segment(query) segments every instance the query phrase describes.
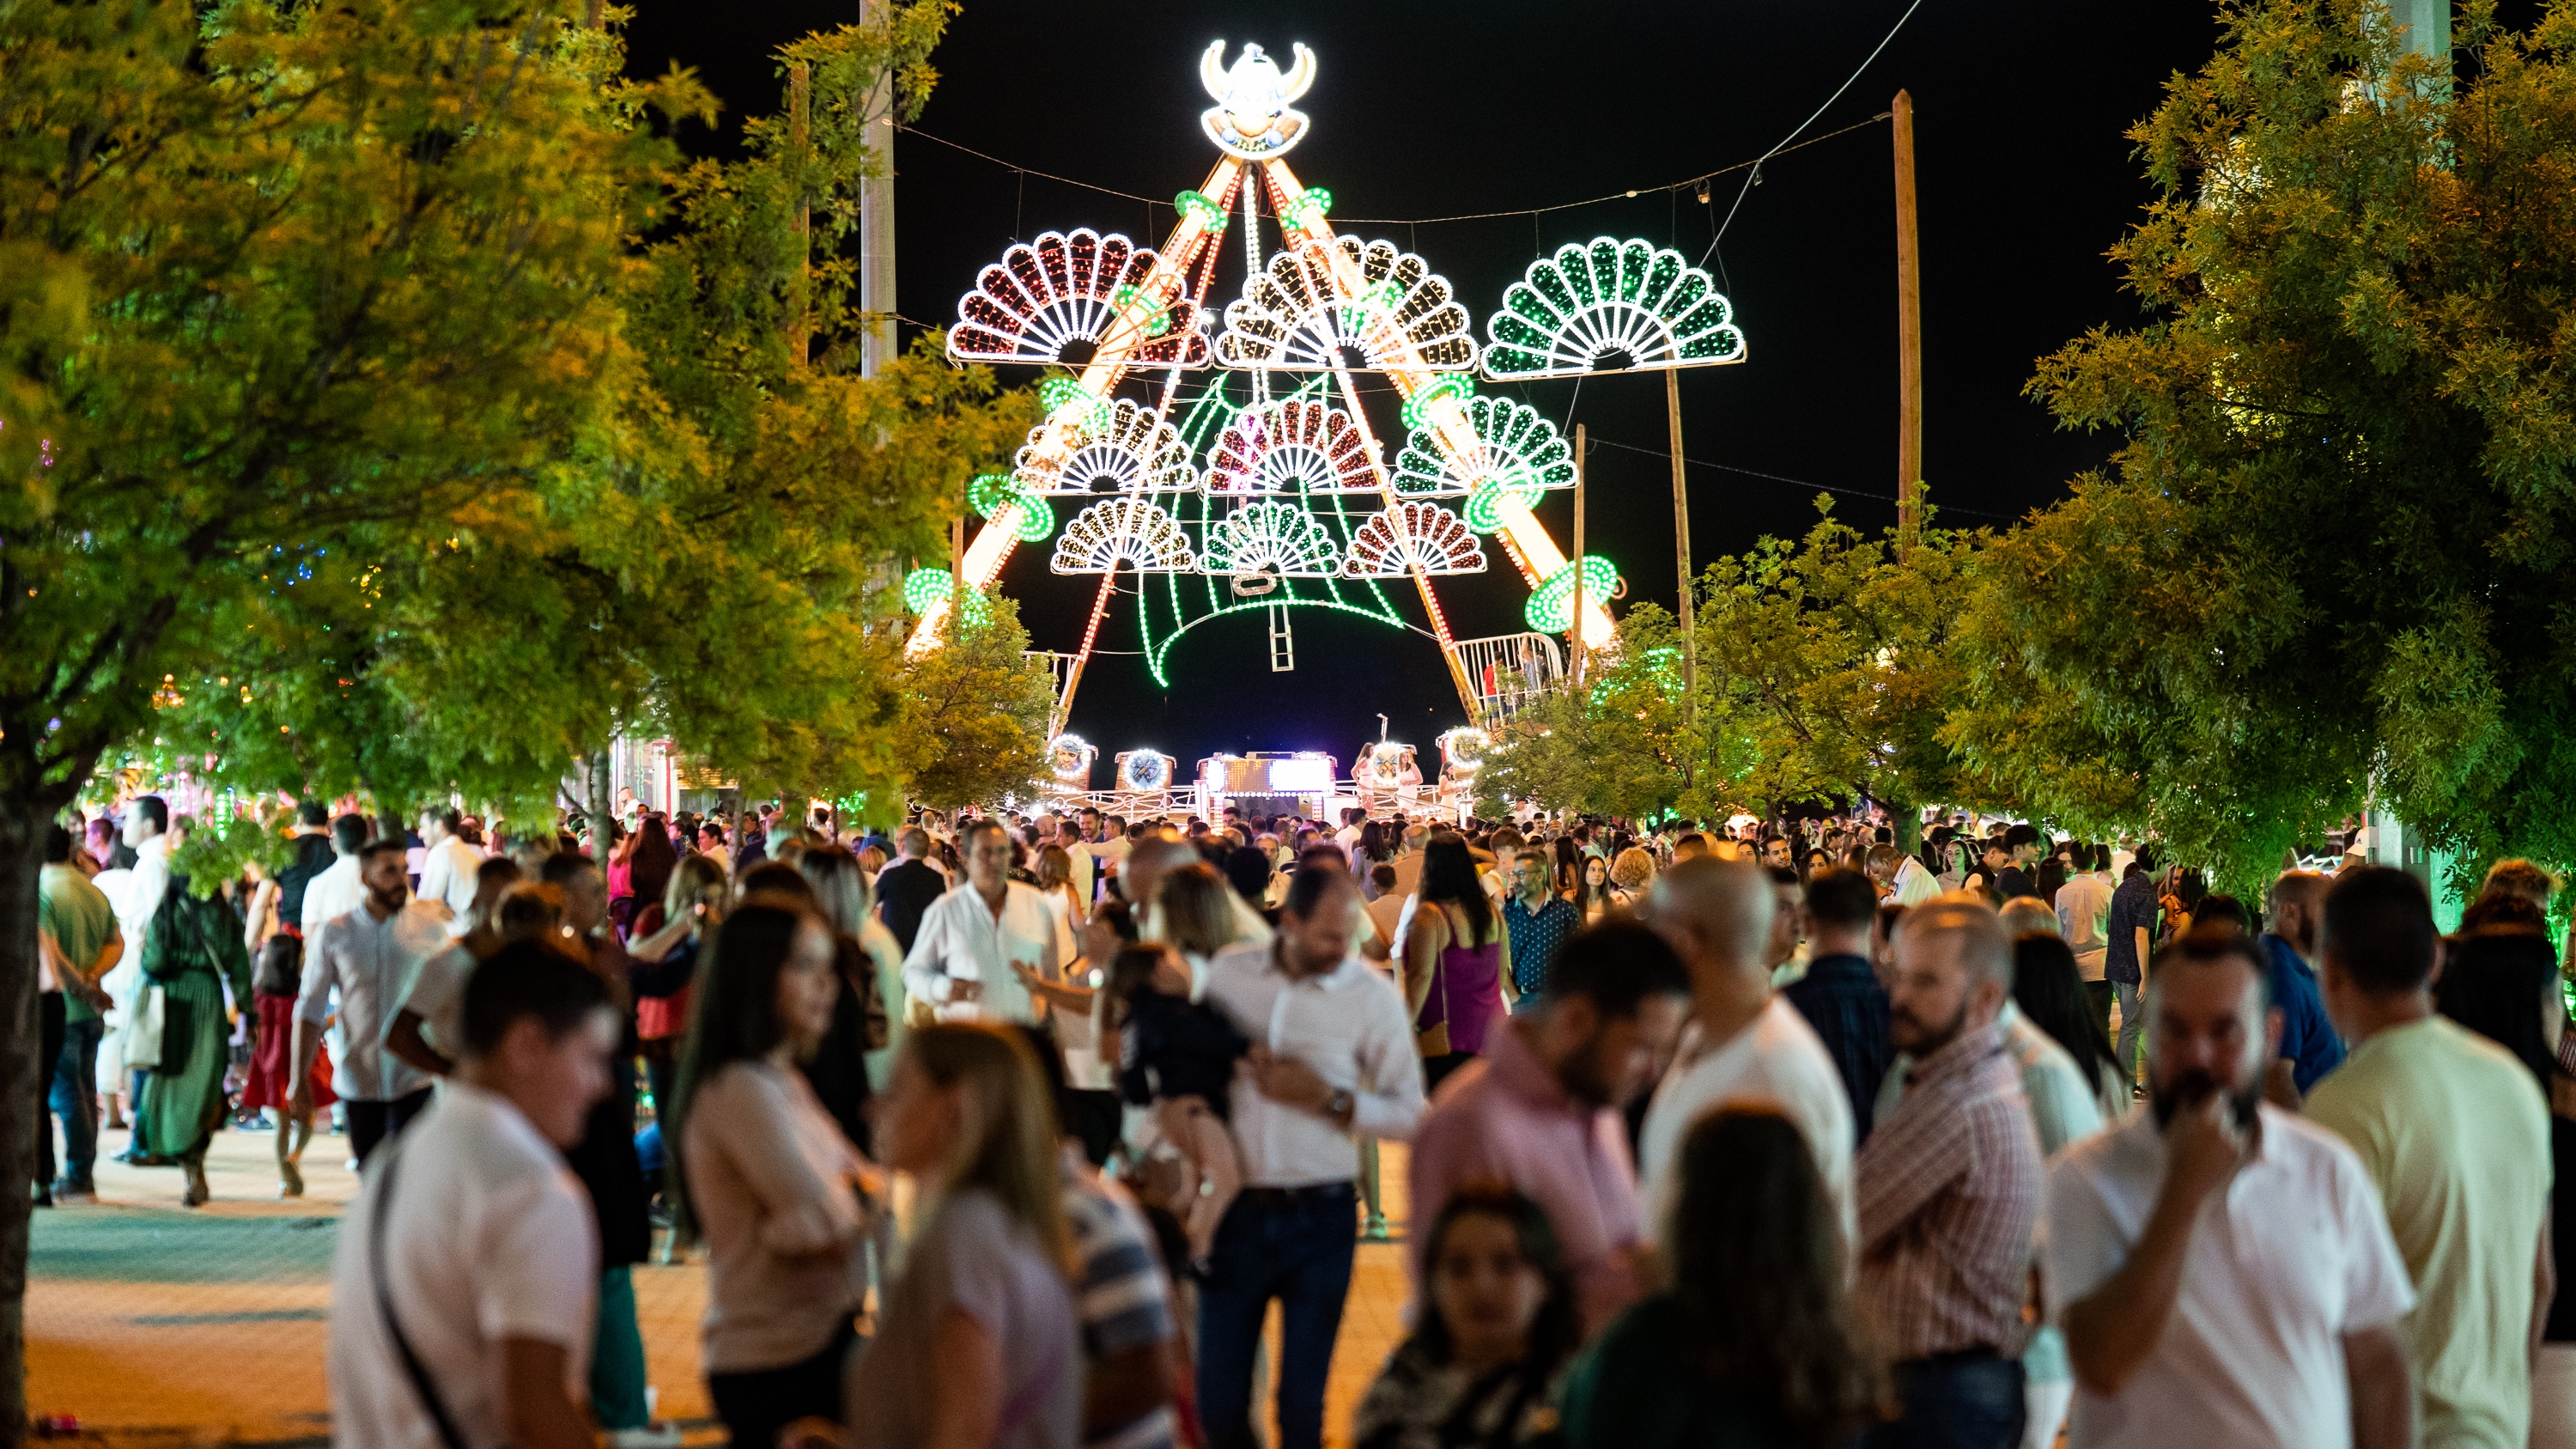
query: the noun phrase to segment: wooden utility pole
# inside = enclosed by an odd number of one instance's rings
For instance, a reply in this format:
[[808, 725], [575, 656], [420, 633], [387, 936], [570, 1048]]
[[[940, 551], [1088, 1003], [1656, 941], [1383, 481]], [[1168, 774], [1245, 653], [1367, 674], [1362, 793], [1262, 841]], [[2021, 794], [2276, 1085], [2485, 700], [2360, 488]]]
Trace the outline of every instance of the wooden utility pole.
[[1676, 553], [1679, 590], [1678, 620], [1683, 639], [1682, 656], [1685, 697], [1689, 711], [1695, 718], [1696, 682], [1696, 653], [1693, 575], [1683, 436], [1678, 390], [1678, 369], [1665, 370], [1676, 536]]
[[1586, 498], [1585, 487], [1587, 444], [1587, 427], [1579, 423], [1576, 427], [1572, 538], [1574, 565], [1570, 606], [1570, 637], [1572, 648], [1570, 679], [1578, 694], [1583, 684], [1585, 652], [1582, 630], [1585, 603], [1584, 574], [1581, 565], [1586, 543]]
[[1920, 288], [1912, 102], [1909, 93], [1900, 89], [1892, 103], [1895, 191], [1896, 198], [1900, 375], [1900, 404], [1898, 542], [1900, 558], [1910, 551], [1920, 528], [1919, 507], [1923, 489]]

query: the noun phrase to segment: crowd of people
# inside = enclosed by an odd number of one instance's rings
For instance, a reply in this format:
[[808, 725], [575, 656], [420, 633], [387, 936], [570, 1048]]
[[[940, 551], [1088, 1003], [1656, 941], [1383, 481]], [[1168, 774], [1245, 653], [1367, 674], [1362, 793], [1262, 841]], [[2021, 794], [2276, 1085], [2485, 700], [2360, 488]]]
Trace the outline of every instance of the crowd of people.
[[1361, 1399], [1349, 1437], [1361, 1449], [1734, 1445], [2039, 1446], [2576, 1444], [2576, 1293], [2559, 1303], [2554, 1169], [2576, 1146], [2576, 1065], [2542, 871], [2506, 861], [2447, 939], [2414, 877], [2359, 862], [2283, 874], [2254, 906], [2130, 845], [2049, 839], [2028, 824], [1938, 819], [1914, 851], [1866, 816], [1633, 833], [1592, 821], [1122, 819], [1093, 810], [922, 816], [888, 835], [778, 813], [631, 818], [504, 838], [443, 809], [407, 829], [306, 805], [276, 868], [201, 895], [168, 868], [178, 820], [142, 795], [119, 818], [58, 828], [43, 881], [46, 1089], [64, 1144], [39, 1193], [85, 1198], [103, 1111], [131, 1117], [133, 1161], [180, 1166], [184, 1201], [204, 1202], [206, 1143], [228, 1121], [269, 1126], [284, 1196], [332, 1120], [365, 1174], [337, 1247], [330, 1366], [337, 1442], [466, 1448], [678, 1443], [652, 1412], [630, 1271], [663, 1245], [707, 1261], [700, 1365], [733, 1444], [882, 1449], [1316, 1449], [1358, 1239], [1383, 1213], [1377, 1142], [1406, 1142], [1410, 1330]]

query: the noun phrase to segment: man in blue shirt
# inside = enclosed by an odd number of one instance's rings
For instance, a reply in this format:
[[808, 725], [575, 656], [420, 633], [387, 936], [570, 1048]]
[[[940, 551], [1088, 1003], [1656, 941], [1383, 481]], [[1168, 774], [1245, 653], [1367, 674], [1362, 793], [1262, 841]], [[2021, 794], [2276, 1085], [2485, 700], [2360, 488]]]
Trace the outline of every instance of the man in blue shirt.
[[2153, 934], [2162, 917], [2154, 881], [2155, 862], [2150, 851], [2142, 844], [2110, 902], [2107, 924], [2106, 974], [2118, 1004], [2121, 1025], [2114, 1050], [2125, 1080], [2136, 1082], [2136, 1054], [2142, 1026], [2142, 966], [2151, 953]]
[[2272, 1101], [2293, 1109], [2316, 1082], [2342, 1063], [2346, 1050], [2324, 1008], [2321, 990], [2312, 967], [2329, 880], [2316, 872], [2293, 871], [2282, 874], [2268, 892], [2267, 923], [2271, 928], [2260, 939], [2267, 968], [2271, 1001], [2284, 1018], [2277, 1061], [2267, 1070], [2266, 1091]]
[[1508, 933], [1513, 984], [1519, 998], [1519, 1010], [1532, 1010], [1545, 994], [1548, 968], [1559, 945], [1582, 925], [1578, 909], [1552, 889], [1550, 864], [1544, 852], [1527, 848], [1512, 858], [1512, 888], [1501, 912]]
[[1856, 1147], [1871, 1131], [1875, 1101], [1894, 1055], [1889, 1028], [1889, 995], [1872, 968], [1866, 954], [1879, 904], [1876, 885], [1861, 871], [1838, 867], [1818, 871], [1807, 883], [1803, 915], [1811, 953], [1805, 976], [1779, 991], [1817, 1033], [1842, 1078], [1852, 1110]]

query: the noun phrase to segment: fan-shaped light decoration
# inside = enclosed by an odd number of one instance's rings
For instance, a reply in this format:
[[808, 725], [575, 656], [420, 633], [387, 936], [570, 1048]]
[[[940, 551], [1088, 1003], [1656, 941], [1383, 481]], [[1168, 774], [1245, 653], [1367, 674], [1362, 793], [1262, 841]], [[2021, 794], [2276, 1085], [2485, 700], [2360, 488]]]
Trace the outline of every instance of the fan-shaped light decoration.
[[1482, 730], [1472, 726], [1460, 726], [1445, 732], [1436, 740], [1445, 760], [1452, 770], [1461, 775], [1471, 775], [1481, 768], [1492, 746], [1491, 738]]
[[1132, 361], [1156, 367], [1204, 368], [1210, 359], [1205, 339], [1192, 324], [1194, 308], [1171, 273], [1155, 279], [1157, 254], [1114, 232], [1105, 236], [1083, 227], [1070, 233], [1044, 232], [1032, 244], [1012, 245], [999, 263], [983, 268], [975, 288], [959, 300], [960, 324], [949, 332], [947, 346], [951, 360], [1041, 364], [1078, 363], [1088, 358], [1065, 355], [1075, 344], [1097, 344], [1123, 313], [1141, 325], [1147, 339], [1130, 354]]
[[[1462, 404], [1476, 435], [1476, 448], [1462, 455], [1445, 452], [1426, 426], [1418, 428], [1398, 458], [1394, 481], [1398, 493], [1408, 496], [1443, 496], [1511, 493], [1526, 504], [1535, 500], [1541, 490], [1571, 487], [1576, 474], [1571, 449], [1553, 424], [1535, 410], [1505, 397], [1470, 397]], [[1494, 532], [1501, 524], [1488, 508], [1484, 517], [1472, 505], [1467, 522], [1481, 532]]]
[[1087, 785], [1090, 770], [1098, 749], [1077, 735], [1062, 732], [1048, 743], [1047, 752], [1049, 768], [1059, 781]]
[[1241, 576], [1267, 572], [1284, 577], [1329, 577], [1337, 570], [1339, 552], [1329, 531], [1304, 509], [1289, 503], [1265, 500], [1249, 503], [1209, 527], [1200, 563], [1204, 574]]
[[1212, 451], [1203, 485], [1210, 494], [1378, 493], [1379, 487], [1366, 435], [1345, 410], [1313, 399], [1290, 398], [1240, 412], [1220, 435]]
[[1140, 573], [1188, 573], [1196, 571], [1187, 535], [1169, 513], [1142, 497], [1126, 497], [1091, 505], [1074, 518], [1058, 538], [1049, 566], [1058, 574], [1101, 574], [1124, 568]]
[[1473, 533], [1456, 515], [1434, 503], [1405, 501], [1371, 516], [1353, 532], [1341, 572], [1348, 577], [1408, 577], [1416, 570], [1431, 575], [1482, 573], [1487, 562]]
[[[1431, 272], [1423, 259], [1383, 240], [1366, 243], [1345, 234], [1328, 243], [1312, 240], [1273, 255], [1263, 272], [1247, 279], [1244, 295], [1225, 309], [1225, 329], [1215, 345], [1218, 362], [1230, 368], [1325, 372], [1351, 365], [1373, 371], [1392, 366], [1466, 369], [1475, 366], [1477, 352], [1467, 311], [1456, 302], [1448, 280]], [[1340, 295], [1332, 276], [1337, 259], [1356, 269], [1362, 279], [1356, 296]]]
[[1037, 496], [1084, 496], [1096, 494], [1186, 491], [1196, 485], [1188, 445], [1172, 423], [1124, 398], [1104, 406], [1088, 408], [1071, 426], [1070, 448], [1045, 449], [1038, 446], [1050, 423], [1032, 431], [1030, 444], [1019, 449], [1014, 478]]
[[[1525, 617], [1531, 628], [1540, 633], [1561, 633], [1571, 626], [1573, 581], [1578, 562], [1570, 562], [1535, 587], [1525, 607]], [[1579, 561], [1588, 603], [1607, 604], [1618, 586], [1617, 569], [1607, 560], [1597, 555], [1586, 555]]]
[[1490, 316], [1482, 373], [1491, 380], [1574, 376], [1618, 370], [1656, 370], [1744, 361], [1745, 337], [1731, 321], [1731, 307], [1704, 270], [1689, 265], [1679, 252], [1640, 240], [1621, 242], [1603, 236], [1584, 246], [1569, 244], [1528, 267], [1525, 280], [1507, 288], [1503, 309]]
[[1137, 793], [1159, 792], [1168, 789], [1172, 781], [1176, 762], [1169, 756], [1153, 750], [1146, 749], [1119, 753], [1115, 758], [1118, 788], [1122, 791]]

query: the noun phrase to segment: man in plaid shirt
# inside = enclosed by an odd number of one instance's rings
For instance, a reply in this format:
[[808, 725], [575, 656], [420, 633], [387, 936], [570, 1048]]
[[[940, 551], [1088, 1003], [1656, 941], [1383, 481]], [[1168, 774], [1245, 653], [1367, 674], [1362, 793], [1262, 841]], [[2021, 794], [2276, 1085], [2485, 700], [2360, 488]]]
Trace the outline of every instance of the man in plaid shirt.
[[1856, 1294], [1892, 1363], [1903, 1416], [1870, 1432], [1870, 1446], [1934, 1445], [2010, 1449], [2021, 1441], [2025, 1415], [2021, 1352], [2028, 1337], [2023, 1314], [2043, 1180], [2041, 1153], [2000, 1013], [2013, 979], [2013, 955], [2001, 921], [1982, 901], [1953, 893], [1910, 911], [1900, 924], [1890, 1005], [1891, 1042], [1914, 1057], [1906, 1092], [1894, 1112], [1880, 1120], [1855, 1165], [1860, 1251]]

